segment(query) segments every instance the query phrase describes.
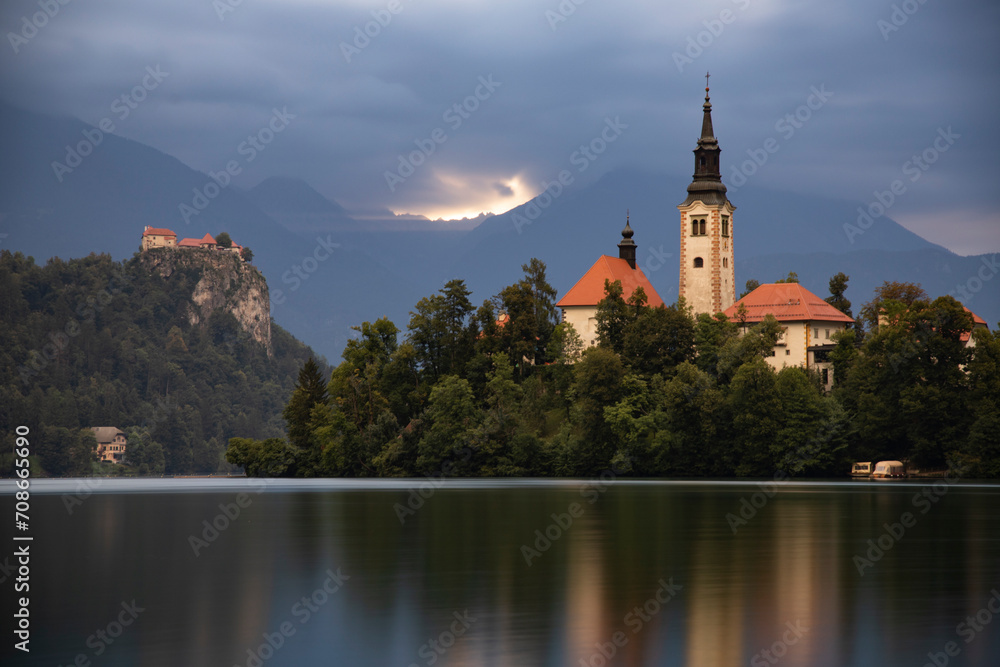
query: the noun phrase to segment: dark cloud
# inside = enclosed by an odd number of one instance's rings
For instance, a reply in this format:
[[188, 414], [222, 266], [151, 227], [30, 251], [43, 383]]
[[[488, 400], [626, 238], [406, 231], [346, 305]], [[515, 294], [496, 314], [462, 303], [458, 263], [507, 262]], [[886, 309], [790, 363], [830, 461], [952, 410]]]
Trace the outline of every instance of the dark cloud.
[[[219, 169], [245, 137], [261, 128], [277, 106], [297, 116], [288, 129], [242, 176], [248, 186], [270, 175], [300, 176], [348, 207], [429, 213], [474, 213], [489, 207], [507, 208], [530, 196], [567, 164], [573, 151], [598, 135], [606, 118], [619, 118], [629, 129], [584, 173], [581, 183], [622, 166], [686, 175], [698, 127], [704, 70], [712, 70], [713, 102], [727, 180], [772, 137], [779, 147], [751, 177], [762, 186], [866, 202], [901, 176], [907, 161], [931, 147], [941, 128], [961, 135], [894, 205], [893, 217], [961, 253], [1000, 250], [996, 160], [1000, 51], [995, 36], [1000, 7], [986, 0], [911, 3], [917, 10], [892, 24], [895, 2], [720, 0], [677, 7], [647, 0], [619, 3], [588, 1], [563, 17], [558, 0], [402, 2], [394, 15], [381, 0], [328, 3], [308, 0], [244, 2], [220, 16], [208, 0], [147, 3], [116, 0], [69, 3], [15, 53], [9, 41], [0, 50], [5, 99], [32, 109], [73, 115], [93, 123], [108, 115], [112, 101], [139, 83], [147, 66], [159, 65], [171, 75], [117, 128], [121, 134], [154, 146], [201, 170]], [[35, 1], [21, 0], [0, 8], [0, 28], [5, 36], [38, 10]], [[391, 189], [385, 175], [418, 150], [426, 153], [411, 174]], [[803, 121], [780, 123], [807, 105], [815, 87], [833, 93]], [[490, 77], [501, 84], [485, 96], [480, 79]], [[946, 234], [933, 220], [948, 220]]]
[[514, 190], [508, 185], [500, 182], [492, 184], [494, 188], [500, 196], [505, 197], [510, 197], [515, 194]]

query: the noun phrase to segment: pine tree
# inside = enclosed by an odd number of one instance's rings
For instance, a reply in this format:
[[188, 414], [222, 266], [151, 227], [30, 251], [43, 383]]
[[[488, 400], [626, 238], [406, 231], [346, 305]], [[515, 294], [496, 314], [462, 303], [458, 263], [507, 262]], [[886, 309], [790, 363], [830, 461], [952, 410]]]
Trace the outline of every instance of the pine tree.
[[283, 415], [287, 423], [289, 440], [294, 446], [304, 450], [310, 448], [310, 435], [309, 422], [312, 411], [315, 406], [321, 404], [327, 404], [328, 398], [326, 386], [317, 363], [311, 356], [303, 365], [299, 372], [297, 384], [285, 409]]

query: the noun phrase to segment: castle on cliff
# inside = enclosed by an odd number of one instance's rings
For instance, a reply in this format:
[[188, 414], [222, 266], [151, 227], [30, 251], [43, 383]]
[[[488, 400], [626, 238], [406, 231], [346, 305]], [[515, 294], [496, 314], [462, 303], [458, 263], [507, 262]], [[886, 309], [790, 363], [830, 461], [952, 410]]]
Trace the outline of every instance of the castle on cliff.
[[195, 248], [213, 250], [228, 250], [242, 257], [243, 253], [243, 246], [235, 243], [227, 248], [218, 244], [215, 238], [207, 233], [201, 239], [185, 238], [178, 242], [176, 233], [169, 229], [145, 226], [142, 236], [141, 250], [146, 251], [153, 248], [175, 247], [180, 248]]

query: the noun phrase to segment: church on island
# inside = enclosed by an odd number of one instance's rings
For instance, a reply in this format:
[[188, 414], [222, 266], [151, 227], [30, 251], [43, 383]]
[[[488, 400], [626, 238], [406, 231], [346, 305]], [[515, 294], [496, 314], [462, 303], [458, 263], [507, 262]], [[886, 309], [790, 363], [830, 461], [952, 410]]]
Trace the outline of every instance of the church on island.
[[[832, 334], [847, 327], [853, 320], [798, 283], [763, 284], [737, 302], [734, 270], [735, 206], [728, 200], [726, 187], [721, 179], [719, 142], [714, 135], [709, 89], [706, 85], [701, 134], [694, 151], [695, 171], [685, 199], [678, 207], [680, 218], [679, 296], [684, 298], [694, 315], [723, 313], [733, 321], [738, 321], [743, 332], [770, 314], [782, 324], [784, 331], [768, 358], [769, 364], [777, 370], [788, 365], [818, 370], [828, 388], [833, 385], [832, 366], [825, 355], [833, 348]], [[556, 304], [562, 311], [562, 321], [572, 323], [586, 347], [597, 345], [597, 305], [604, 297], [604, 280], [621, 282], [625, 301], [641, 286], [651, 307], [660, 306], [663, 301], [635, 261], [637, 245], [632, 239], [634, 233], [627, 219], [617, 257], [602, 255], [583, 276]]]

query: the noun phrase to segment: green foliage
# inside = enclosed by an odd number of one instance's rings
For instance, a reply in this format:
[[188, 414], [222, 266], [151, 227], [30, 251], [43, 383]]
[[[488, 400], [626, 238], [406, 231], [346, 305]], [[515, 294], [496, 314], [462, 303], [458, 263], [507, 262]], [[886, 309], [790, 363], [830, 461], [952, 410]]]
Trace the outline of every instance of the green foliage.
[[889, 302], [896, 302], [895, 311], [899, 311], [919, 300], [926, 301], [928, 296], [920, 284], [894, 281], [885, 281], [880, 287], [876, 289], [873, 298], [862, 307], [858, 318], [864, 325], [866, 331], [873, 331], [878, 328], [883, 311]]
[[783, 328], [773, 316], [769, 314], [760, 322], [749, 328], [743, 336], [729, 336], [718, 351], [716, 370], [721, 382], [734, 377], [737, 371], [744, 365], [764, 358], [773, 354], [773, 350], [777, 341], [783, 334]]
[[[396, 331], [390, 322], [363, 323], [329, 382], [330, 402], [316, 405], [309, 420], [312, 441], [321, 454], [317, 463], [299, 457], [285, 474], [356, 476], [519, 476], [542, 475], [594, 476], [613, 467], [616, 473], [639, 476], [845, 476], [852, 460], [911, 459], [914, 464], [933, 467], [951, 459], [982, 475], [999, 475], [1000, 336], [977, 330], [972, 353], [962, 343], [972, 324], [969, 315], [952, 298], [904, 303], [887, 298], [880, 306], [888, 322], [861, 343], [857, 328], [838, 333], [829, 358], [834, 367], [835, 389], [827, 395], [816, 372], [798, 368], [773, 369], [774, 349], [786, 331], [771, 315], [754, 324], [746, 316], [733, 323], [721, 314], [693, 319], [682, 301], [671, 307], [647, 308], [643, 293], [625, 302], [620, 284], [609, 282], [598, 312], [601, 345], [585, 350], [571, 324], [554, 325], [544, 344], [546, 365], [536, 364], [540, 327], [535, 308], [548, 308], [535, 298], [528, 276], [472, 312], [464, 286], [453, 280], [442, 294], [423, 301], [411, 323], [408, 341], [395, 348]], [[450, 320], [445, 315], [447, 301], [461, 305]], [[435, 370], [454, 366], [463, 372], [435, 375]], [[509, 315], [498, 323], [497, 310]]]
[[566, 366], [578, 359], [583, 350], [583, 343], [574, 326], [568, 322], [562, 322], [554, 328], [546, 353], [546, 359], [550, 362]]
[[751, 279], [746, 281], [744, 290], [737, 299], [741, 299], [743, 298], [758, 288], [761, 284], [755, 279]]
[[475, 404], [474, 395], [467, 380], [455, 376], [449, 375], [443, 377], [431, 391], [426, 416], [429, 425], [418, 445], [419, 456], [417, 462], [417, 470], [425, 475], [440, 471], [445, 460], [450, 458], [453, 451], [468, 445], [471, 440], [472, 431], [481, 418], [481, 412]]
[[695, 324], [688, 314], [676, 306], [666, 307], [662, 305], [656, 308], [646, 308], [631, 322], [626, 325], [622, 337], [622, 359], [635, 371], [646, 376], [652, 376], [656, 374], [671, 375], [675, 367], [680, 364], [694, 359]]
[[416, 352], [419, 367], [434, 383], [441, 375], [461, 373], [472, 353], [475, 331], [467, 327], [466, 321], [473, 309], [468, 297], [470, 293], [462, 280], [450, 280], [439, 293], [422, 299], [416, 305], [415, 312], [411, 311], [411, 318], [408, 327], [408, 341]]
[[944, 469], [950, 452], [969, 439], [972, 418], [982, 401], [995, 400], [996, 388], [987, 381], [982, 392], [971, 390], [981, 380], [983, 367], [992, 371], [992, 350], [988, 339], [979, 367], [962, 339], [972, 329], [972, 318], [953, 297], [940, 297], [931, 303], [924, 299], [916, 299], [909, 303], [886, 298], [864, 309], [882, 313], [883, 323], [867, 337], [836, 394], [851, 416], [855, 451], [871, 458], [912, 458], [918, 466]]
[[528, 264], [522, 265], [524, 277], [516, 283], [503, 289], [499, 296], [501, 311], [507, 315], [506, 324], [493, 330], [502, 350], [506, 352], [521, 378], [527, 374], [530, 365], [544, 363], [547, 347], [557, 322], [557, 312], [555, 308], [556, 292], [547, 282], [545, 264], [533, 258]]
[[[222, 456], [225, 442], [234, 437], [272, 438], [284, 436], [282, 410], [292, 390], [299, 367], [311, 351], [272, 322], [273, 357], [241, 329], [229, 313], [216, 312], [200, 324], [192, 325], [188, 319], [190, 296], [202, 274], [196, 265], [180, 266], [166, 279], [151, 271], [141, 255], [120, 263], [103, 254], [67, 261], [54, 258], [42, 267], [21, 253], [1, 252], [0, 257], [0, 310], [4, 323], [0, 330], [0, 434], [4, 452], [10, 452], [15, 425], [26, 425], [36, 440], [40, 475], [132, 474], [182, 474], [232, 471]], [[93, 464], [94, 456], [77, 434], [91, 426], [116, 426], [130, 435], [124, 465]], [[9, 454], [0, 454], [0, 470], [9, 472], [12, 460]]]
[[849, 317], [853, 317], [851, 309], [851, 302], [844, 295], [848, 286], [849, 276], [841, 272], [839, 272], [829, 280], [829, 289], [831, 296], [826, 298], [826, 302]]
[[623, 297], [623, 288], [620, 280], [610, 281], [606, 279], [604, 286], [605, 297], [597, 304], [596, 319], [599, 345], [612, 350], [617, 353], [621, 353], [623, 348], [625, 330], [629, 323], [635, 319], [632, 311]]
[[697, 351], [696, 363], [701, 370], [714, 377], [718, 377], [718, 365], [720, 352], [730, 340], [735, 339], [738, 335], [738, 326], [720, 313], [712, 316], [702, 313], [698, 315], [695, 327], [695, 344]]
[[[852, 460], [906, 459], [925, 470], [963, 464], [967, 475], [1000, 476], [1000, 333], [972, 331], [973, 348], [965, 345], [973, 319], [951, 296], [929, 301], [907, 284], [887, 284], [870, 310], [883, 321], [865, 337], [858, 328], [836, 334], [830, 355], [835, 381], [832, 393], [825, 394], [814, 371], [772, 367], [774, 346], [785, 331], [772, 316], [753, 324], [748, 317], [693, 316], [682, 301], [670, 307], [648, 307], [642, 292], [624, 301], [620, 284], [608, 283], [599, 313], [601, 345], [585, 350], [571, 324], [557, 324], [552, 291], [537, 260], [523, 266], [525, 276], [474, 311], [464, 282], [455, 279], [414, 308], [405, 339], [388, 319], [360, 323], [332, 373], [275, 324], [273, 358], [245, 335], [232, 315], [216, 311], [197, 327], [188, 323], [185, 298], [200, 278], [196, 267], [180, 267], [167, 282], [130, 261], [121, 266], [102, 256], [38, 267], [29, 258], [4, 252], [0, 261], [0, 310], [14, 325], [0, 329], [0, 417], [11, 434], [15, 422], [31, 429], [39, 475], [159, 474], [242, 469], [250, 476], [595, 476], [612, 467], [619, 476], [841, 476]], [[117, 425], [129, 434], [125, 465], [97, 464], [90, 425]], [[838, 274], [831, 283], [832, 298], [842, 296], [848, 277]], [[10, 453], [0, 455], [0, 469], [12, 466]]]
[[227, 232], [222, 232], [215, 236], [216, 244], [221, 247], [226, 248], [232, 248], [233, 242], [230, 236]]
[[775, 281], [777, 283], [800, 283], [796, 272], [790, 271], [786, 277]]
[[248, 477], [281, 477], [294, 465], [296, 453], [282, 438], [269, 438], [263, 441], [241, 438], [234, 438], [229, 441], [229, 445], [226, 454], [226, 460], [233, 465], [243, 467]]
[[318, 365], [311, 356], [303, 365], [298, 374], [298, 379], [290, 399], [283, 412], [283, 416], [287, 424], [289, 440], [293, 446], [301, 450], [311, 449], [309, 422], [313, 408], [319, 404], [325, 404], [328, 399], [326, 385]]

